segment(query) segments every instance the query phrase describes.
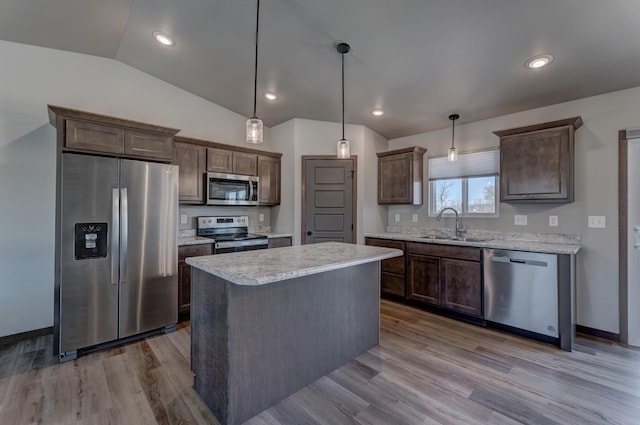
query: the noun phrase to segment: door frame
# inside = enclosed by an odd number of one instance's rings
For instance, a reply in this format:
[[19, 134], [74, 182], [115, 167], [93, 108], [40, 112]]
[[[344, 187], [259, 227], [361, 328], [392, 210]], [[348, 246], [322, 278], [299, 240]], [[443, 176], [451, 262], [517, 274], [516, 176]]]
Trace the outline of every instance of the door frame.
[[[629, 344], [629, 323], [630, 319], [629, 302], [629, 284], [637, 285], [637, 283], [629, 282], [628, 269], [629, 264], [628, 259], [628, 230], [628, 194], [629, 196], [628, 167], [629, 141], [640, 139], [640, 128], [635, 128], [619, 131], [618, 156], [618, 184], [619, 192], [618, 196], [619, 204], [619, 303], [619, 317], [620, 339], [624, 344]], [[636, 300], [635, 304], [635, 308], [640, 309], [640, 300]], [[638, 335], [632, 335], [631, 338], [638, 338]], [[640, 287], [636, 289], [640, 292]]]
[[[306, 234], [305, 230], [306, 226], [306, 176], [307, 160], [344, 160], [332, 155], [301, 155], [302, 165], [302, 186], [301, 191], [302, 195], [301, 204], [301, 237], [300, 242], [303, 246], [306, 241]], [[352, 234], [352, 243], [357, 245], [357, 180], [358, 170], [357, 155], [352, 155], [348, 158], [345, 158], [353, 161], [354, 172], [352, 182], [352, 221], [353, 225]]]

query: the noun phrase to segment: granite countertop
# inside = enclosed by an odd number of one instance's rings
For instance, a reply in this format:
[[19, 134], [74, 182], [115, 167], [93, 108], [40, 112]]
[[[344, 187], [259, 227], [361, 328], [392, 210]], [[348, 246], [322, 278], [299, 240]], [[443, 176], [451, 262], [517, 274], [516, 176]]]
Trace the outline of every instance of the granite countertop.
[[[210, 244], [215, 242], [210, 238], [201, 237], [195, 236], [182, 236], [178, 238], [178, 246], [183, 246], [203, 244]], [[290, 233], [261, 232], [251, 232], [253, 233], [266, 236], [269, 239], [276, 238], [291, 237], [294, 235]]]
[[372, 262], [404, 255], [401, 250], [395, 249], [335, 242], [321, 243], [263, 250], [259, 250], [186, 258], [187, 264], [236, 284], [253, 286], [266, 284]]
[[374, 238], [398, 240], [414, 242], [466, 246], [484, 248], [489, 248], [524, 251], [558, 254], [577, 254], [580, 248], [580, 244], [564, 243], [556, 243], [525, 240], [497, 239], [490, 239], [482, 241], [471, 241], [447, 239], [434, 239], [417, 234], [403, 233], [380, 233], [378, 234], [366, 234], [363, 236]]

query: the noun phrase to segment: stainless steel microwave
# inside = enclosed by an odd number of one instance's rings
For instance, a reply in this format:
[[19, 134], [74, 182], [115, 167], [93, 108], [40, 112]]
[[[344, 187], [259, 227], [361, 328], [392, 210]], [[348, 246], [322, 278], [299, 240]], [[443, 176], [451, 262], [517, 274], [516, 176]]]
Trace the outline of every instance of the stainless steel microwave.
[[258, 205], [258, 177], [254, 176], [239, 175], [231, 174], [208, 172], [207, 177], [206, 205]]

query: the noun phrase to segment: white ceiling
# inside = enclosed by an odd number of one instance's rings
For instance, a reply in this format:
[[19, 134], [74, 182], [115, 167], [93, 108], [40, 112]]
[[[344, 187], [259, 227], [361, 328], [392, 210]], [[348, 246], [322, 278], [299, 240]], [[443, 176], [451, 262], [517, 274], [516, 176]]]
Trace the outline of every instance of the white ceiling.
[[[257, 115], [270, 127], [295, 117], [340, 122], [340, 57], [334, 46], [342, 40], [353, 47], [345, 59], [346, 122], [366, 126], [390, 139], [450, 126], [448, 115], [457, 111], [464, 123], [640, 85], [640, 0], [261, 0], [258, 92], [274, 91], [281, 97], [273, 103], [259, 96]], [[246, 116], [252, 115], [255, 14], [256, 0], [1, 0], [0, 5], [0, 39], [113, 58]], [[552, 54], [556, 59], [548, 68], [532, 71], [523, 66], [528, 57], [543, 53]], [[157, 44], [150, 35], [161, 30], [175, 37], [176, 46], [168, 49]], [[386, 111], [382, 117], [373, 117], [369, 112], [378, 106]]]

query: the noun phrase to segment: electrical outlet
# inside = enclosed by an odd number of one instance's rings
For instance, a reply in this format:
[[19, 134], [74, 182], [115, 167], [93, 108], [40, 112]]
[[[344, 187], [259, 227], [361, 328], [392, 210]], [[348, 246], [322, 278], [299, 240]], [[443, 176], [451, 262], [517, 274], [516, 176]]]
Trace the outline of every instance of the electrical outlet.
[[261, 213], [259, 215], [259, 222], [263, 222], [264, 220], [264, 215], [265, 214]]
[[558, 226], [558, 216], [552, 215], [550, 215], [549, 218], [549, 226], [556, 227]]
[[588, 219], [588, 227], [593, 228], [605, 228], [606, 226], [606, 221], [605, 216], [589, 216]]
[[395, 213], [394, 218], [395, 222], [399, 222], [400, 220], [400, 215], [399, 213]]
[[412, 216], [412, 220], [413, 222], [417, 222], [418, 220], [418, 214], [413, 214]]
[[181, 214], [180, 216], [180, 220], [181, 224], [187, 224], [187, 219], [188, 221], [187, 214]]
[[515, 215], [514, 218], [514, 224], [517, 225], [522, 226], [526, 226], [527, 224], [527, 220], [528, 216], [526, 215]]

